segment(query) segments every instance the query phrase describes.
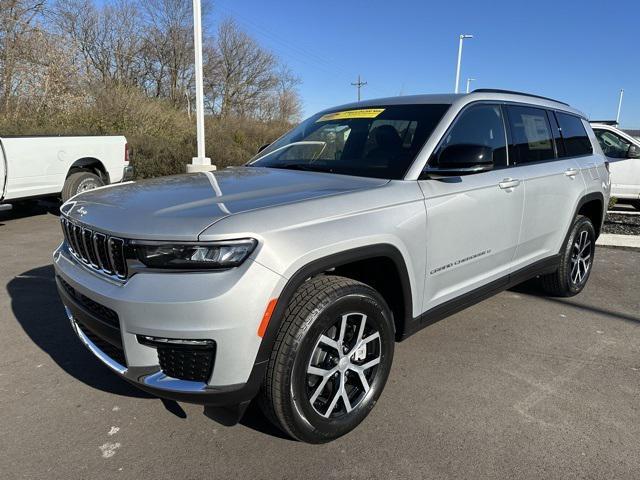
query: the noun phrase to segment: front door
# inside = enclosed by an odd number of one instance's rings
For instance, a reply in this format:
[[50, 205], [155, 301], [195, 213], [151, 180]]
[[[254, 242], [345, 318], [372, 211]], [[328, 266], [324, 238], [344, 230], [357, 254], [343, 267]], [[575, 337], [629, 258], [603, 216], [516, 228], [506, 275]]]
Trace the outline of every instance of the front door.
[[517, 244], [523, 208], [524, 196], [522, 185], [512, 178], [508, 164], [502, 106], [491, 104], [480, 103], [473, 104], [463, 111], [443, 139], [430, 162], [433, 167], [439, 152], [453, 145], [482, 145], [493, 149], [494, 170], [485, 172], [439, 179], [429, 178], [419, 182], [424, 195], [427, 215], [426, 242], [427, 262], [425, 292], [423, 310], [428, 310], [440, 304], [498, 279], [506, 283]]
[[610, 163], [611, 195], [615, 197], [630, 199], [636, 199], [640, 198], [640, 159], [631, 159], [627, 158], [629, 149], [631, 145], [631, 141], [611, 131], [604, 129], [593, 129], [604, 153], [607, 157]]

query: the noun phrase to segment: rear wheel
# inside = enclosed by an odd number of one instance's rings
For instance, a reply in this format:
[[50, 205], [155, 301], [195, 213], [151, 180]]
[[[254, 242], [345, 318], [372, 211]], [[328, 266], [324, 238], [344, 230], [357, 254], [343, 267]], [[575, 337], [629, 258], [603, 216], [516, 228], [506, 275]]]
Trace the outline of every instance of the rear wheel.
[[104, 183], [100, 177], [93, 173], [85, 171], [80, 172], [75, 172], [68, 176], [63, 187], [62, 194], [62, 200], [65, 202], [75, 195], [104, 185]]
[[369, 286], [350, 279], [334, 276], [318, 276], [302, 285], [287, 308], [269, 363], [260, 398], [260, 405], [267, 416], [279, 427], [294, 438], [311, 443], [324, 443], [344, 435], [360, 424], [373, 408], [385, 385], [393, 358], [394, 334], [392, 315], [383, 298]]
[[555, 296], [569, 297], [580, 293], [585, 286], [590, 275], [593, 263], [595, 247], [595, 230], [590, 219], [579, 214], [573, 225], [570, 234], [562, 251], [558, 269], [553, 273], [541, 277], [542, 286], [546, 293]]

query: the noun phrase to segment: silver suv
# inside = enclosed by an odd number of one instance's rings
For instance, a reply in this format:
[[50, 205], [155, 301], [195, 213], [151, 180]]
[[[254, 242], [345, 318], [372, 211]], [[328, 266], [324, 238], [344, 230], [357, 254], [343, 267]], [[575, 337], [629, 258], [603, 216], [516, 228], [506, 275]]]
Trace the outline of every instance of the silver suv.
[[266, 148], [244, 166], [217, 172], [175, 176], [106, 187], [75, 196], [62, 207], [61, 219], [65, 240], [54, 254], [57, 285], [74, 331], [97, 358], [126, 380], [161, 397], [233, 409], [239, 416], [255, 396], [266, 414], [282, 430], [301, 441], [320, 443], [330, 441], [352, 430], [368, 415], [382, 392], [391, 367], [395, 343], [430, 324], [509, 287], [536, 276], [548, 294], [566, 296], [578, 294], [587, 283], [610, 189], [604, 156], [584, 115], [563, 103], [538, 96], [495, 90], [478, 90], [470, 94], [407, 96], [349, 104], [314, 115]]

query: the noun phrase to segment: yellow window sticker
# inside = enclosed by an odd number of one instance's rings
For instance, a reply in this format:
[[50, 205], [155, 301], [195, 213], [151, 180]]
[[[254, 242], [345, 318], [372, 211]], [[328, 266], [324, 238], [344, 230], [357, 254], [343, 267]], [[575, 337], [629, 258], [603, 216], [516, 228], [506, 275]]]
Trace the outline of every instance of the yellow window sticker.
[[334, 120], [349, 119], [375, 118], [381, 114], [386, 109], [382, 108], [372, 108], [368, 109], [362, 109], [342, 111], [330, 113], [324, 115], [319, 118], [316, 122], [322, 122]]

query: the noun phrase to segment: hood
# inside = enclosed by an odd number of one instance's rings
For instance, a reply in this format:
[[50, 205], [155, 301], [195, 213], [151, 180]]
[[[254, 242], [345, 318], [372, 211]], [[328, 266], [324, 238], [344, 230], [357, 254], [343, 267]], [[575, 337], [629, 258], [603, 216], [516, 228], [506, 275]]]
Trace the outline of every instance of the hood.
[[126, 238], [157, 240], [195, 240], [204, 229], [223, 218], [248, 211], [375, 187], [386, 184], [388, 180], [321, 173], [254, 167], [229, 168], [222, 171], [179, 175], [114, 185], [82, 193], [63, 205], [62, 212], [69, 217], [102, 231]]

